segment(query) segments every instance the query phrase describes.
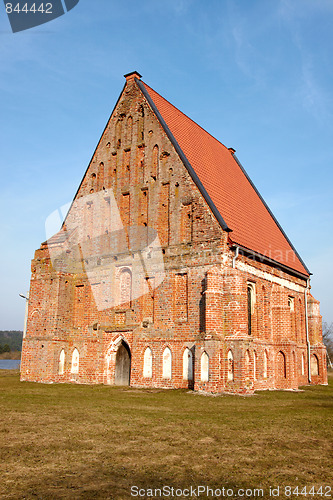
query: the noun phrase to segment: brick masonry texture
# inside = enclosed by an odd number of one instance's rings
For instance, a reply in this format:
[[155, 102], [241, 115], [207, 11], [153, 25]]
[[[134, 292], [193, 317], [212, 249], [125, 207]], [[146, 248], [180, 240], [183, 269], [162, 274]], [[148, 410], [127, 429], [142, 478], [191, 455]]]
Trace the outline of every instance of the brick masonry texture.
[[[67, 227], [72, 208], [60, 232], [36, 250], [32, 265], [27, 331], [23, 344], [20, 380], [44, 382], [70, 382], [90, 384], [128, 384], [139, 387], [189, 388], [214, 392], [250, 393], [257, 389], [295, 389], [308, 383], [327, 384], [326, 352], [323, 344], [319, 304], [306, 289], [308, 276], [242, 251], [236, 257], [229, 233], [223, 230], [137, 83], [138, 74], [130, 74], [74, 199], [83, 202], [85, 209], [73, 215], [84, 233], [84, 241], [77, 249], [85, 248], [85, 256], [77, 252], [74, 267], [58, 269], [50, 255], [74, 237]], [[140, 271], [140, 252], [130, 249], [133, 226], [136, 230], [135, 236], [147, 248], [146, 257], [152, 264], [148, 271]], [[111, 192], [119, 209], [123, 231], [116, 234], [108, 216]], [[104, 294], [98, 269], [102, 270], [112, 263], [113, 275], [111, 288]], [[162, 249], [165, 276], [161, 282], [153, 270], [157, 254]], [[161, 249], [154, 248], [150, 240], [151, 229], [157, 232]], [[103, 206], [98, 213], [93, 196], [100, 192]], [[69, 248], [60, 258], [66, 260], [74, 247]], [[89, 276], [90, 265], [97, 278]], [[306, 324], [308, 328], [309, 347], [307, 343]]]

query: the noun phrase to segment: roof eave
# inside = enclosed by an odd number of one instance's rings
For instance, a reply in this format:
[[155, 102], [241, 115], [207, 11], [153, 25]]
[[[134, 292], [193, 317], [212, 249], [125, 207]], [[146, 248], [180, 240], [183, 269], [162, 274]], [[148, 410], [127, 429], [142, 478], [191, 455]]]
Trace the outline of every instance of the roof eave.
[[273, 265], [276, 267], [281, 268], [290, 274], [295, 275], [303, 279], [308, 279], [313, 273], [302, 273], [293, 268], [281, 263], [281, 262], [277, 261], [243, 246], [233, 241], [230, 246], [232, 249], [237, 247], [244, 252], [246, 257], [246, 254], [251, 255], [258, 259], [260, 262], [270, 264], [268, 265]]
[[270, 209], [252, 181], [241, 163], [234, 152], [232, 155], [235, 160], [243, 172], [249, 182], [262, 202], [272, 218], [276, 224], [294, 252], [300, 262], [308, 274], [309, 275], [313, 274], [309, 271], [309, 270], [297, 251], [290, 240], [281, 226]]

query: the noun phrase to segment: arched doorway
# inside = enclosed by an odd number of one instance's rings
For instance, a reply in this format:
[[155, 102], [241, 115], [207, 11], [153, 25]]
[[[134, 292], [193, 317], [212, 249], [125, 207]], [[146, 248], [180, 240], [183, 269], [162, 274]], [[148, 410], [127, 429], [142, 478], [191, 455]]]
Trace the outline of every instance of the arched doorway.
[[114, 385], [130, 385], [131, 359], [131, 354], [130, 349], [126, 342], [122, 340], [121, 344], [120, 344], [116, 354], [115, 370], [115, 374]]

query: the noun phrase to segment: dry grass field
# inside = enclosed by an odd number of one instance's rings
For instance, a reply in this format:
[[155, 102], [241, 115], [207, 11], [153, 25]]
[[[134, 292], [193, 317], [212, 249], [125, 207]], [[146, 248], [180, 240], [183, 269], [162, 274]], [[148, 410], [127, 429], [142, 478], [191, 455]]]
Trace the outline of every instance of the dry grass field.
[[[329, 386], [307, 387], [302, 392], [260, 392], [250, 397], [220, 395], [215, 397], [182, 391], [136, 389], [116, 387], [20, 383], [18, 372], [0, 370], [1, 424], [1, 462], [0, 499], [119, 499], [142, 498], [189, 498], [187, 488], [197, 488], [200, 484], [215, 489], [225, 487], [220, 497], [205, 493], [198, 498], [275, 498], [269, 494], [269, 487], [280, 487], [279, 498], [297, 498], [295, 487], [306, 488], [298, 498], [333, 498], [332, 441], [333, 378], [331, 373]], [[170, 496], [154, 496], [147, 488], [161, 488], [168, 485]], [[131, 496], [131, 486], [144, 488], [140, 496]], [[294, 493], [288, 496], [289, 491], [285, 486], [292, 486]], [[251, 490], [262, 487], [263, 495]], [[241, 489], [249, 489], [243, 496]]]

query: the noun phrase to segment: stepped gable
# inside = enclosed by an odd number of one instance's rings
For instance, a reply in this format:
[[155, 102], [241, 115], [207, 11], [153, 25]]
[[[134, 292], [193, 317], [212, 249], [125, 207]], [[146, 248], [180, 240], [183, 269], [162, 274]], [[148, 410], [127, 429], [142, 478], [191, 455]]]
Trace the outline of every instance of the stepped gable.
[[194, 171], [194, 181], [196, 176], [208, 195], [206, 199], [210, 204], [224, 230], [229, 230], [230, 239], [232, 243], [253, 251], [306, 276], [310, 274], [305, 265], [251, 181], [235, 155], [233, 150], [226, 147], [197, 124], [165, 99], [140, 79], [134, 79], [146, 97], [151, 106], [174, 143], [179, 148]]

